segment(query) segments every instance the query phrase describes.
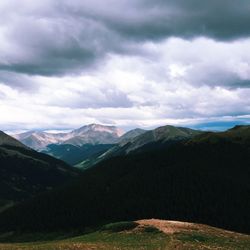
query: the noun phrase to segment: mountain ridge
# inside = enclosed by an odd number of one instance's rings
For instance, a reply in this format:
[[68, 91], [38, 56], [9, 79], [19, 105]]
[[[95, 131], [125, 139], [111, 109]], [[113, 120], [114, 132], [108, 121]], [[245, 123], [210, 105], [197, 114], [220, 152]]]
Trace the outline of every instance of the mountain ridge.
[[22, 144], [18, 141], [3, 132], [0, 132], [0, 206], [0, 212], [7, 207], [30, 198], [39, 193], [44, 192], [64, 183], [79, 175], [81, 173], [76, 169], [74, 169], [62, 161], [59, 160], [38, 152]]
[[14, 146], [23, 148], [27, 148], [26, 146], [16, 139], [8, 135], [2, 131], [0, 131], [0, 146], [4, 146], [5, 145], [10, 146]]
[[52, 144], [70, 144], [78, 146], [85, 144], [108, 144], [117, 143], [119, 137], [123, 135], [124, 132], [120, 129], [114, 126], [109, 126], [97, 124], [89, 124], [73, 130], [67, 133], [51, 133], [40, 131], [29, 131], [24, 133], [12, 135], [17, 139], [24, 143], [24, 144], [33, 148], [33, 149], [40, 150], [46, 148], [47, 145]]
[[[50, 231], [84, 228], [110, 222], [154, 218], [183, 221], [206, 224], [240, 232], [250, 233], [250, 218], [249, 211], [250, 207], [249, 194], [250, 186], [249, 181], [250, 147], [246, 143], [250, 137], [249, 128], [244, 128], [244, 133], [240, 129], [240, 135], [235, 134], [234, 139], [229, 138], [235, 133], [229, 130], [224, 134], [227, 139], [211, 141], [210, 138], [221, 136], [221, 133], [209, 133], [209, 138], [205, 140], [196, 139], [197, 137], [175, 143], [166, 148], [133, 154], [114, 157], [106, 160], [85, 171], [80, 179], [65, 188], [58, 189], [15, 207], [11, 208], [0, 214], [0, 228], [2, 232], [18, 230]], [[241, 141], [236, 137], [244, 137]]]

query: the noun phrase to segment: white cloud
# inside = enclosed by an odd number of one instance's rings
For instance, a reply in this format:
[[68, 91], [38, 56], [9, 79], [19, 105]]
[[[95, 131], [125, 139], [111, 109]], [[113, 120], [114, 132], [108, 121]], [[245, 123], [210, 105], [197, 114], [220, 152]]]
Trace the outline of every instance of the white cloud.
[[[0, 103], [0, 125], [5, 129], [29, 129], [34, 128], [57, 129], [73, 128], [89, 123], [107, 123], [125, 127], [151, 127], [166, 124], [186, 125], [218, 120], [239, 119], [242, 115], [247, 122], [250, 112], [250, 87], [248, 82], [243, 87], [244, 82], [249, 79], [250, 52], [250, 40], [239, 41], [232, 43], [222, 43], [202, 38], [191, 41], [187, 41], [179, 39], [172, 39], [158, 43], [142, 44], [143, 54], [135, 56], [110, 54], [103, 63], [102, 67], [98, 67], [90, 72], [84, 72], [80, 75], [74, 75], [62, 77], [27, 76], [29, 80], [38, 86], [33, 92], [25, 91], [2, 84], [0, 86], [0, 92], [2, 96]], [[243, 82], [242, 86], [232, 82], [232, 78]], [[213, 79], [214, 75], [210, 72], [217, 72], [217, 77]], [[234, 76], [227, 81], [227, 74]], [[241, 48], [245, 48], [244, 53]]]

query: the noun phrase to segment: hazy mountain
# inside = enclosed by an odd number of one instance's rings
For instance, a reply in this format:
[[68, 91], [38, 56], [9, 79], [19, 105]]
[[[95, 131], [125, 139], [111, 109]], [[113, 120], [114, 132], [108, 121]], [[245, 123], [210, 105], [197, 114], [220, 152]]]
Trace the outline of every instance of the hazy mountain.
[[221, 142], [227, 142], [229, 141], [235, 143], [247, 145], [250, 145], [250, 126], [238, 125], [224, 132], [217, 133], [207, 132], [201, 134], [189, 142], [190, 143], [194, 144], [195, 143], [199, 143], [208, 142], [212, 144], [214, 143]]
[[27, 131], [29, 132], [21, 133], [22, 134], [13, 135], [15, 138], [31, 148], [38, 150], [46, 147], [48, 144], [61, 143], [65, 140], [69, 139], [71, 137], [66, 133], [62, 133], [56, 134], [48, 133], [40, 131]]
[[[250, 232], [250, 201], [249, 197], [250, 183], [250, 127], [237, 127], [224, 133], [206, 133], [187, 140], [182, 140], [159, 150], [152, 150], [144, 153], [132, 154], [111, 158], [85, 171], [80, 179], [68, 186], [38, 197], [19, 206], [11, 208], [0, 214], [0, 230], [4, 232], [16, 230], [52, 231], [84, 228], [93, 225], [116, 221], [133, 220], [144, 218], [157, 218], [197, 222], [248, 233]], [[172, 129], [179, 133], [189, 134], [194, 132], [188, 130]], [[152, 138], [162, 138], [159, 134]]]
[[84, 126], [71, 132], [70, 133], [71, 138], [62, 142], [65, 144], [70, 144], [80, 146], [86, 144], [113, 144], [118, 142], [119, 138], [123, 133], [123, 131], [113, 126], [107, 126], [95, 124], [91, 124], [91, 125]]
[[123, 135], [124, 134], [123, 130], [120, 129], [114, 126], [108, 126], [97, 124], [89, 124], [91, 125], [87, 125], [75, 130], [74, 130], [71, 132], [72, 136], [80, 136], [86, 134], [87, 134], [90, 132], [102, 133], [106, 133], [111, 134], [117, 138]]
[[1, 132], [0, 133], [0, 198], [0, 210], [7, 206], [11, 205], [15, 203], [29, 198], [37, 194], [53, 188], [59, 185], [61, 185], [72, 179], [72, 177], [78, 176], [79, 172], [61, 161], [46, 155], [37, 152], [25, 146], [15, 139]]
[[78, 129], [72, 131], [68, 133], [57, 133], [59, 134], [36, 131], [31, 131], [15, 135], [13, 136], [24, 144], [34, 149], [39, 150], [46, 148], [47, 145], [52, 144], [71, 144], [76, 146], [80, 146], [84, 144], [110, 144], [117, 143], [120, 137], [123, 133], [123, 131], [113, 126], [107, 126], [95, 124], [91, 124], [82, 127]]

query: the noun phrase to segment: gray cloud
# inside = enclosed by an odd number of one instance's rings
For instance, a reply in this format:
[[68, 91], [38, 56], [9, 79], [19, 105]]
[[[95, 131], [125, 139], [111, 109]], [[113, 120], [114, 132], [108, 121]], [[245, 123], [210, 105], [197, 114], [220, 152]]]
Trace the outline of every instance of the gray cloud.
[[45, 104], [58, 107], [69, 107], [73, 109], [75, 108], [77, 109], [92, 108], [96, 109], [101, 108], [131, 108], [134, 104], [131, 102], [126, 94], [118, 90], [112, 89], [103, 89], [101, 94], [97, 88], [96, 92], [92, 92], [92, 93], [84, 91], [79, 91], [73, 92], [71, 96], [67, 97], [61, 96], [60, 95], [50, 100]]
[[2, 70], [1, 72], [0, 70], [0, 83], [4, 83], [4, 84], [17, 89], [20, 91], [35, 91], [39, 89], [39, 86], [33, 78], [28, 75], [21, 73]]
[[[67, 5], [69, 13], [73, 14], [83, 15], [103, 23], [108, 27], [114, 30], [123, 36], [133, 40], [158, 39], [174, 36], [186, 38], [193, 38], [199, 36], [203, 36], [212, 37], [219, 40], [235, 39], [249, 36], [250, 30], [248, 23], [250, 22], [249, 9], [250, 11], [250, 4], [248, 0], [243, 0], [239, 3], [235, 1], [225, 0], [213, 0], [209, 1], [189, 0], [158, 0], [152, 1], [146, 0], [124, 1], [116, 1], [110, 0], [102, 4], [97, 1], [93, 1], [90, 3], [80, 1], [76, 1], [79, 7], [77, 10], [76, 5]], [[93, 6], [99, 6], [94, 8]]]
[[189, 39], [201, 36], [205, 36], [220, 40], [237, 39], [249, 36], [250, 32], [250, 14], [250, 2], [246, 0], [240, 2], [224, 0], [219, 1], [172, 0], [164, 1], [160, 0], [150, 1], [146, 0], [122, 1], [109, 0], [104, 2], [96, 1], [51, 1], [47, 0], [44, 4], [27, 1], [20, 2], [12, 0], [10, 3], [2, 6], [3, 17], [0, 25], [4, 30], [0, 60], [0, 70], [24, 73], [34, 75], [54, 75], [77, 74], [85, 70], [90, 70], [93, 65], [99, 65], [99, 60], [109, 53], [132, 54], [139, 53], [141, 43], [148, 41], [153, 41], [174, 36]]
[[36, 126], [56, 128], [75, 127], [84, 123], [102, 122], [122, 125], [151, 126], [168, 123], [180, 124], [193, 119], [194, 123], [201, 119], [209, 119], [209, 117], [237, 116], [244, 115], [249, 120], [250, 104], [249, 98], [250, 84], [250, 0], [233, 1], [227, 0], [213, 0], [209, 1], [191, 0], [108, 0], [104, 1], [96, 0], [45, 0], [41, 1], [23, 0], [2, 0], [0, 4], [1, 19], [0, 24], [0, 116], [0, 123], [6, 127], [29, 128]]

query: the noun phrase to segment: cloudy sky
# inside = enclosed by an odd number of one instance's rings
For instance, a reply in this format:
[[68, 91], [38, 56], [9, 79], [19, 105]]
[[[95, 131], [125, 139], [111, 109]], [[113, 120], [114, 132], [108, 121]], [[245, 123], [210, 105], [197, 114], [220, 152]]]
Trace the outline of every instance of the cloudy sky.
[[88, 123], [99, 123], [119, 126], [126, 129], [136, 127], [150, 128], [166, 124], [185, 126], [207, 129], [222, 129], [237, 124], [250, 124], [250, 0], [212, 0], [207, 1], [193, 0], [45, 0], [41, 1], [27, 0], [0, 0], [0, 130], [53, 129], [67, 129], [76, 128]]

